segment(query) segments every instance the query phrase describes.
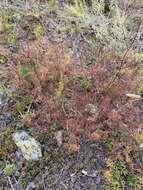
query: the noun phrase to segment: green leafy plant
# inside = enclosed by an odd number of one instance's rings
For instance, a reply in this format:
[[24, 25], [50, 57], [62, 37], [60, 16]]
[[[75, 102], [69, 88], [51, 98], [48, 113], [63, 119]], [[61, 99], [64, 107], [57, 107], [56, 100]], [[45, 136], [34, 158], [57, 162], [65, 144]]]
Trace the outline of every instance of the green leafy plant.
[[12, 32], [10, 31], [14, 30], [15, 26], [14, 24], [4, 23], [0, 23], [0, 31], [3, 32]]
[[126, 182], [129, 187], [137, 187], [139, 185], [140, 181], [140, 177], [132, 173], [129, 173], [127, 177]]
[[20, 71], [20, 74], [24, 77], [25, 77], [29, 76], [30, 72], [30, 71], [29, 67], [22, 67]]
[[55, 97], [54, 95], [55, 100], [59, 102], [62, 95], [63, 89], [64, 91], [64, 84], [65, 86], [64, 78], [65, 77], [61, 76], [59, 82], [58, 81], [58, 86], [55, 92]]
[[91, 87], [92, 87], [91, 80], [86, 77], [85, 77], [78, 75], [73, 78], [80, 83], [81, 88], [87, 91], [90, 91]]
[[27, 112], [28, 105], [32, 102], [32, 97], [28, 96], [24, 96], [20, 98], [19, 101], [17, 101], [14, 107], [14, 114], [20, 114], [21, 116]]
[[49, 1], [47, 4], [47, 11], [50, 13], [57, 11], [59, 7], [58, 1], [52, 0], [54, 1]]
[[67, 13], [69, 18], [77, 22], [81, 29], [82, 28], [87, 28], [90, 32], [90, 30], [94, 31], [95, 35], [94, 37], [96, 42], [101, 42], [101, 43], [106, 45], [106, 49], [113, 49], [119, 51], [120, 51], [126, 47], [126, 42], [127, 32], [126, 28], [125, 23], [126, 16], [116, 3], [111, 1], [110, 6], [110, 16], [106, 16], [104, 13], [105, 6], [104, 1], [100, 0], [101, 1], [95, 0], [91, 0], [90, 7], [88, 4], [85, 0], [75, 0], [73, 5], [71, 6], [67, 5]]
[[83, 18], [86, 19], [88, 18], [90, 14], [94, 14], [97, 15], [101, 14], [104, 8], [104, 4], [102, 0], [101, 1], [95, 0], [91, 0], [91, 6], [88, 6], [88, 3], [84, 0], [80, 1], [82, 0], [74, 0], [74, 5], [70, 6], [67, 6], [68, 10], [70, 16], [75, 17]]
[[12, 45], [16, 44], [17, 40], [17, 35], [15, 33], [11, 33], [13, 34], [10, 34], [6, 40], [6, 44], [8, 45]]
[[113, 143], [111, 139], [107, 139], [105, 142], [105, 146], [110, 150], [112, 150], [113, 147]]
[[78, 23], [73, 23], [75, 24], [69, 24], [66, 26], [59, 28], [59, 31], [64, 32], [75, 34], [74, 33], [84, 32], [84, 28], [83, 30]]
[[125, 163], [123, 160], [119, 159], [115, 164], [113, 164], [111, 179], [111, 187], [112, 185], [111, 189], [114, 190], [121, 190], [126, 186], [134, 188], [139, 187], [140, 181], [140, 177], [135, 174], [131, 172], [130, 172]]
[[16, 171], [16, 165], [14, 164], [7, 164], [3, 170], [3, 171], [6, 176], [10, 176], [14, 174]]
[[34, 72], [35, 68], [36, 67], [34, 63], [29, 63], [29, 64], [22, 66], [21, 66], [20, 70], [20, 74], [21, 76], [26, 78], [29, 77], [30, 77], [31, 73]]
[[137, 93], [141, 95], [142, 97], [143, 95], [143, 84], [139, 84], [141, 85], [138, 85], [137, 89]]
[[0, 66], [2, 64], [6, 64], [8, 60], [8, 58], [4, 55], [0, 54]]
[[34, 29], [34, 31], [33, 31], [36, 37], [36, 38], [40, 38], [44, 36], [45, 35], [45, 31], [43, 27], [39, 25], [40, 26], [36, 26]]
[[15, 23], [13, 23], [11, 22], [12, 18], [12, 14], [10, 14], [11, 11], [4, 10], [0, 9], [0, 32], [12, 32], [15, 28]]
[[114, 166], [115, 172], [115, 173], [119, 175], [120, 176], [126, 176], [128, 174], [128, 170], [126, 165], [125, 165], [124, 161], [120, 160], [118, 160], [116, 164], [115, 162], [115, 168]]

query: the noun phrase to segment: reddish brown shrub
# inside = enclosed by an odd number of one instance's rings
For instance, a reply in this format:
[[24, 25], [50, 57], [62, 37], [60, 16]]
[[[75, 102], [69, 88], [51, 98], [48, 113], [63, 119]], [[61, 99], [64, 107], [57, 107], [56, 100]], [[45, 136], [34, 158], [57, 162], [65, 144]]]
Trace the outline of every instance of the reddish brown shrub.
[[[140, 116], [139, 117], [140, 111], [139, 105], [137, 105], [126, 98], [125, 94], [133, 90], [136, 84], [134, 77], [133, 67], [134, 63], [124, 58], [124, 67], [121, 69], [116, 78], [115, 77], [118, 71], [120, 64], [122, 58], [114, 53], [111, 53], [98, 58], [100, 48], [95, 50], [93, 54], [95, 58], [93, 64], [87, 67], [88, 52], [83, 52], [79, 58], [75, 59], [70, 55], [67, 43], [50, 45], [40, 41], [36, 41], [34, 42], [25, 44], [16, 57], [16, 65], [14, 71], [13, 70], [15, 84], [22, 94], [28, 94], [34, 96], [33, 108], [34, 116], [32, 119], [32, 125], [44, 130], [47, 130], [54, 122], [60, 128], [67, 130], [69, 137], [70, 149], [79, 150], [78, 142], [81, 136], [85, 136], [85, 137], [98, 140], [107, 136], [109, 131], [114, 127], [118, 127], [125, 126], [129, 128], [135, 129], [142, 126], [142, 120]], [[31, 61], [34, 65], [34, 68], [25, 76], [21, 76], [21, 68], [31, 64]], [[58, 95], [55, 99], [55, 95], [58, 90]], [[100, 128], [100, 132], [96, 131]]]

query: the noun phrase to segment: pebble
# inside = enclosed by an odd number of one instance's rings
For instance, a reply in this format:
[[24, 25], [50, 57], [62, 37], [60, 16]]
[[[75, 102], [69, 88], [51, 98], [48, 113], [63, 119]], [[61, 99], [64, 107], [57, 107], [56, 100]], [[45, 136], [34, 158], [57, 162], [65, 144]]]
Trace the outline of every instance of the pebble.
[[2, 105], [4, 96], [4, 93], [2, 89], [0, 89], [0, 107]]

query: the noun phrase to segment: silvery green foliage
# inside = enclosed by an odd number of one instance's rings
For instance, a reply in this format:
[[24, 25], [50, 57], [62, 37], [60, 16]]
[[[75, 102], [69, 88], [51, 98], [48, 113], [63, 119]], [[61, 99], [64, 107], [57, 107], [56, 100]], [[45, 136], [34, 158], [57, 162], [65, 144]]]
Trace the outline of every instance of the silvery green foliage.
[[91, 12], [95, 14], [95, 15], [99, 15], [103, 13], [104, 9], [104, 0], [99, 0], [101, 1], [97, 0], [92, 0], [92, 8]]
[[125, 25], [125, 21], [126, 17], [124, 13], [125, 12], [122, 12], [120, 8], [115, 4], [112, 4], [111, 9], [111, 26], [113, 26], [109, 28], [109, 31], [111, 38], [110, 48], [116, 49], [118, 51], [122, 50], [126, 48], [127, 32], [126, 26]]
[[73, 19], [81, 26], [79, 27], [91, 29], [94, 31], [95, 35], [96, 41], [101, 43], [104, 44], [104, 48], [108, 51], [109, 50], [121, 51], [126, 48], [126, 43], [127, 31], [125, 25], [125, 18], [126, 18], [124, 14], [118, 6], [113, 0], [110, 3], [110, 14], [109, 16], [105, 16], [104, 11], [104, 1], [92, 0], [92, 7], [88, 7], [85, 2], [85, 0], [75, 0], [75, 6], [68, 6], [67, 9], [70, 19]]
[[97, 40], [98, 38], [101, 42], [108, 34], [108, 26], [109, 22], [107, 20], [104, 15], [97, 15], [99, 16], [93, 15], [89, 15], [89, 18], [88, 16], [87, 20], [84, 21], [84, 26], [87, 27], [91, 27], [95, 32]]
[[6, 176], [12, 176], [16, 171], [16, 166], [13, 164], [7, 164], [4, 169], [3, 171]]

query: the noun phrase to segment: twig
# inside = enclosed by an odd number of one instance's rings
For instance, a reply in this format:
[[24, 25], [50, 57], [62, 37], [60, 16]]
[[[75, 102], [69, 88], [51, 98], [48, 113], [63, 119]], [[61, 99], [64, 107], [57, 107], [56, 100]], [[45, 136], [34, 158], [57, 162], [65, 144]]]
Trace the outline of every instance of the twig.
[[141, 99], [142, 97], [140, 95], [128, 93], [125, 95], [130, 98], [132, 98]]
[[138, 27], [137, 31], [130, 45], [125, 52], [121, 60], [121, 64], [118, 70], [115, 74], [114, 76], [107, 86], [108, 86], [107, 89], [107, 91], [110, 87], [111, 89], [111, 87], [117, 78], [118, 78], [123, 67], [126, 62], [125, 63], [125, 59], [129, 52], [135, 41], [139, 31], [142, 24], [142, 23], [141, 21]]
[[8, 179], [8, 181], [12, 190], [16, 190], [15, 189], [13, 185], [9, 176], [7, 177]]

